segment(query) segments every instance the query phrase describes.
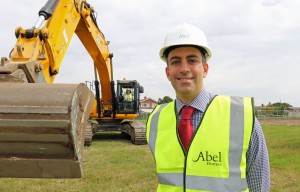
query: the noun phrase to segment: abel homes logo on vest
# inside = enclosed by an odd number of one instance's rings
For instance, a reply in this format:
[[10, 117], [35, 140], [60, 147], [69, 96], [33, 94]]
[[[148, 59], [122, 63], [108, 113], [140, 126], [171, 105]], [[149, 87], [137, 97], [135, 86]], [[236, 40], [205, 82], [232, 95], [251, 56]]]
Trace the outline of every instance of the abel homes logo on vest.
[[205, 152], [200, 151], [200, 152], [197, 158], [193, 159], [193, 162], [206, 162], [207, 165], [214, 166], [221, 166], [222, 164], [222, 154], [223, 153], [219, 152], [216, 154], [210, 154], [209, 151], [205, 151]]

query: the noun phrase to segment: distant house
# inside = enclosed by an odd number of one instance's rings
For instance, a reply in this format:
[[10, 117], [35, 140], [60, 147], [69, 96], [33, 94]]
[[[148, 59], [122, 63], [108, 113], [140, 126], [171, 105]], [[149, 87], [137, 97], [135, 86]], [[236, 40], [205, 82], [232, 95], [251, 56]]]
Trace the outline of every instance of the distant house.
[[289, 107], [287, 109], [286, 107], [287, 114], [288, 112], [288, 117], [300, 117], [300, 107]]
[[157, 103], [154, 99], [150, 98], [144, 97], [145, 98], [141, 100], [140, 103], [140, 107], [141, 111], [148, 113], [152, 112], [152, 111], [155, 107], [157, 104]]

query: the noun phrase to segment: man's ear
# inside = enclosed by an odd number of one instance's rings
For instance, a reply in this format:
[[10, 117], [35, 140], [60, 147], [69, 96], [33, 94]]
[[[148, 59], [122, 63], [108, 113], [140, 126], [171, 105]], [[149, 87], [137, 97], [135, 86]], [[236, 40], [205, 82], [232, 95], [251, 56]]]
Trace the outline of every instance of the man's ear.
[[169, 71], [168, 65], [165, 69], [165, 72], [168, 79], [170, 82]]
[[204, 70], [203, 74], [203, 76], [205, 79], [208, 73], [209, 67], [208, 63], [205, 63], [203, 67]]

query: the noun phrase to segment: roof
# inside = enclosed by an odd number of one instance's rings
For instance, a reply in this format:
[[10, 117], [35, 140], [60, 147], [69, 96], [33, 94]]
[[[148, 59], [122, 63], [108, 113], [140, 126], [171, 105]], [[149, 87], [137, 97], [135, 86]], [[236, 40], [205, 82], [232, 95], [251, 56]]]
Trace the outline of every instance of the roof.
[[300, 107], [287, 107], [286, 110], [299, 111], [300, 111]]
[[146, 97], [139, 102], [143, 103], [142, 102], [150, 101], [154, 103], [157, 103], [157, 101], [155, 101], [155, 100], [151, 98], [146, 98]]

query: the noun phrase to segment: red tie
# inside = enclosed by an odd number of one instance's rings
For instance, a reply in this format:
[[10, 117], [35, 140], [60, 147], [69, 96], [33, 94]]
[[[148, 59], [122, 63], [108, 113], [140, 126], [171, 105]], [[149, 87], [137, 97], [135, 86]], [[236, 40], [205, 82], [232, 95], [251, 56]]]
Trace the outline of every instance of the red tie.
[[194, 108], [190, 106], [185, 106], [187, 107], [183, 107], [181, 113], [181, 119], [179, 123], [178, 124], [178, 128], [179, 136], [184, 147], [186, 151], [187, 149], [193, 134], [193, 128], [191, 120], [192, 115], [194, 111]]

